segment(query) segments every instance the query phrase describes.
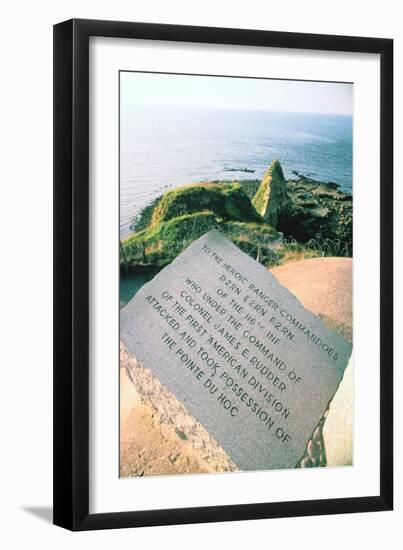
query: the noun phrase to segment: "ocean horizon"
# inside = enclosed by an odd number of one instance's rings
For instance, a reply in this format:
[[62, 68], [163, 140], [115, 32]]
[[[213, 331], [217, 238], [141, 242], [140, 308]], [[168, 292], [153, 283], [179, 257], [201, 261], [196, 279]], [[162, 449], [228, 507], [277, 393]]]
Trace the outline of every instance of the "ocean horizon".
[[232, 180], [236, 181], [261, 179], [273, 159], [280, 160], [286, 179], [296, 178], [295, 171], [318, 181], [337, 183], [342, 191], [352, 193], [352, 115], [279, 112], [243, 110], [130, 106], [121, 107], [120, 128], [120, 234], [122, 238], [129, 234], [132, 220], [142, 209], [170, 188], [194, 182], [218, 180]]

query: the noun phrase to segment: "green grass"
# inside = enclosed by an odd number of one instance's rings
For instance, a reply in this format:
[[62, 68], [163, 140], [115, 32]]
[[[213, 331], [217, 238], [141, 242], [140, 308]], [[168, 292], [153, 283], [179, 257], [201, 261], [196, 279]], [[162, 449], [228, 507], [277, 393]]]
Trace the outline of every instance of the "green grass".
[[[348, 239], [333, 239], [318, 237], [298, 242], [293, 236], [284, 238], [258, 214], [254, 206], [259, 205], [264, 198], [264, 186], [259, 184], [258, 180], [248, 180], [241, 183], [232, 181], [202, 183], [179, 187], [166, 192], [143, 210], [133, 222], [132, 229], [136, 232], [121, 242], [120, 266], [122, 274], [133, 272], [138, 268], [161, 268], [170, 263], [190, 244], [210, 230], [215, 229], [221, 232], [243, 251], [267, 267], [273, 266], [300, 259], [327, 256], [351, 256], [351, 245]], [[344, 228], [341, 218], [338, 223], [338, 228]], [[283, 175], [274, 171], [275, 177]], [[272, 163], [271, 168], [276, 170], [276, 165]], [[271, 175], [272, 170], [266, 174]]]
[[224, 220], [230, 220], [246, 222], [262, 222], [261, 218], [253, 206], [249, 198], [239, 183], [235, 183], [223, 185], [211, 183], [204, 183], [206, 184], [183, 186], [166, 192], [154, 208], [151, 220], [151, 225], [153, 225], [188, 214], [192, 214], [208, 210]]
[[240, 185], [242, 189], [252, 202], [252, 200], [256, 194], [256, 193], [259, 188], [261, 181], [256, 179], [249, 180], [243, 179], [238, 181], [236, 180], [214, 180], [212, 183], [222, 186], [226, 186], [236, 184]]
[[351, 257], [351, 250], [348, 244], [339, 239], [332, 239], [317, 237], [311, 239], [305, 243], [301, 243], [291, 237], [283, 240], [277, 251], [278, 257], [278, 263], [275, 265], [281, 265], [293, 261], [312, 258], [323, 257]]
[[139, 266], [152, 266], [163, 267], [172, 261], [181, 252], [194, 241], [210, 230], [215, 229], [220, 231], [247, 253], [256, 258], [259, 255], [266, 258], [272, 254], [271, 247], [278, 237], [278, 233], [269, 225], [255, 222], [244, 222], [224, 220], [212, 212], [204, 211], [192, 214], [187, 214], [156, 224], [152, 224], [147, 228], [122, 241], [121, 266], [123, 273], [128, 272]]
[[132, 232], [137, 232], [147, 228], [151, 223], [151, 221], [154, 209], [160, 201], [162, 197], [160, 196], [153, 200], [150, 204], [145, 207], [131, 220], [131, 224], [130, 228]]

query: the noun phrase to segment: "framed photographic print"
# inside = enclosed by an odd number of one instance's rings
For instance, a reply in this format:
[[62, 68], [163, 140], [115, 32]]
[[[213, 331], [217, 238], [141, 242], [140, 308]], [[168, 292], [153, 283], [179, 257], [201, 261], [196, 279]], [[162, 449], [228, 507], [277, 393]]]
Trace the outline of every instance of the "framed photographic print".
[[333, 36], [73, 19], [54, 26], [54, 524], [77, 530], [387, 510], [392, 509], [393, 477], [392, 359], [393, 47], [391, 39]]

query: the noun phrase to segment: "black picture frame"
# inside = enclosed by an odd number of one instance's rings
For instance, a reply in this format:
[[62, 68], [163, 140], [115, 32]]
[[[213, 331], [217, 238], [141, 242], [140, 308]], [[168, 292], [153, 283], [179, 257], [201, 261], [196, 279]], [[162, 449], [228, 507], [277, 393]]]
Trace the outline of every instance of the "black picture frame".
[[[392, 39], [319, 35], [223, 28], [217, 28], [72, 19], [54, 26], [54, 524], [73, 530], [83, 530], [239, 520], [391, 510], [393, 505], [393, 223], [393, 44]], [[89, 41], [92, 36], [302, 49], [380, 54], [381, 65], [380, 179], [381, 249], [380, 292], [380, 490], [378, 495], [350, 498], [266, 503], [94, 514], [89, 512], [89, 205]]]

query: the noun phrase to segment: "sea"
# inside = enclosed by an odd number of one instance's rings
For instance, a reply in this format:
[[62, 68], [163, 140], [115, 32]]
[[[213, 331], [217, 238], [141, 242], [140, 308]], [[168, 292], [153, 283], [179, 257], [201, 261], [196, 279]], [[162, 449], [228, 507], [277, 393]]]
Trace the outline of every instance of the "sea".
[[273, 159], [280, 160], [286, 179], [296, 178], [295, 172], [320, 181], [334, 182], [340, 185], [341, 190], [352, 193], [352, 116], [244, 110], [143, 107], [130, 105], [121, 111], [120, 130], [120, 234], [122, 238], [130, 234], [130, 226], [134, 217], [147, 205], [170, 188], [199, 181], [261, 179]]

